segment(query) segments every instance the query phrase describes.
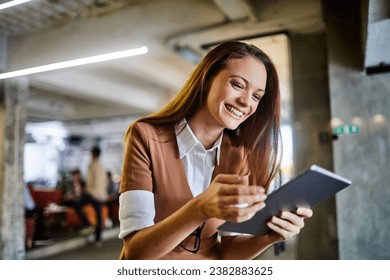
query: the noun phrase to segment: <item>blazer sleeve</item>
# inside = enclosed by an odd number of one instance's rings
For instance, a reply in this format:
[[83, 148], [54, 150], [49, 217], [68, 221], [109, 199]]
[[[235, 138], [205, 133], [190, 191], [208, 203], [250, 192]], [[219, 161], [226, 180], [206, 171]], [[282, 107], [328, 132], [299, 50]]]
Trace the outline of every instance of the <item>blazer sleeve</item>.
[[152, 176], [150, 155], [149, 151], [148, 138], [142, 129], [141, 125], [138, 123], [134, 125], [125, 139], [123, 166], [120, 187], [120, 193], [131, 190], [139, 190], [152, 191], [153, 187], [153, 181]]

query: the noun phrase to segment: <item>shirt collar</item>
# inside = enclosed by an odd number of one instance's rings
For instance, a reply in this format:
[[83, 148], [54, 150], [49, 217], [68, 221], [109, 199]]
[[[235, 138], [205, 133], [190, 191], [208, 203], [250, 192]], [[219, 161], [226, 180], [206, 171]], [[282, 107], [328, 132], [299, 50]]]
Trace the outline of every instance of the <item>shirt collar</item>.
[[[196, 137], [185, 119], [176, 124], [175, 129], [176, 136], [179, 152], [180, 160], [189, 153], [198, 145], [199, 145], [206, 151], [200, 141]], [[223, 136], [223, 132], [214, 143], [213, 147], [207, 150], [209, 152], [216, 150], [216, 162], [219, 166], [220, 154], [220, 149]]]

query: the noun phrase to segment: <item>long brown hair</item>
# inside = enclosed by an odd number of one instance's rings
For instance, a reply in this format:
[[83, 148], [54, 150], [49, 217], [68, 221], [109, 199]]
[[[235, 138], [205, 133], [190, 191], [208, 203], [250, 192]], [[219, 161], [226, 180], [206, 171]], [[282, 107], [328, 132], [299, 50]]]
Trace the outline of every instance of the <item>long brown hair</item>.
[[[235, 143], [245, 146], [248, 153], [249, 165], [251, 172], [251, 183], [261, 185], [267, 188], [279, 169], [280, 161], [279, 147], [280, 127], [280, 99], [278, 75], [275, 66], [269, 57], [261, 50], [255, 46], [246, 44], [242, 42], [234, 41], [222, 43], [211, 50], [202, 60], [177, 95], [164, 107], [160, 111], [145, 117], [140, 118], [138, 121], [161, 125], [176, 123], [184, 118], [190, 119], [199, 108], [205, 105], [212, 82], [215, 76], [222, 70], [227, 67], [228, 62], [232, 59], [238, 59], [250, 55], [256, 58], [264, 64], [267, 74], [267, 79], [265, 93], [261, 100], [255, 113], [253, 114], [234, 131], [224, 130], [232, 137], [236, 139]], [[134, 123], [129, 128], [126, 134], [125, 139], [129, 136]]]

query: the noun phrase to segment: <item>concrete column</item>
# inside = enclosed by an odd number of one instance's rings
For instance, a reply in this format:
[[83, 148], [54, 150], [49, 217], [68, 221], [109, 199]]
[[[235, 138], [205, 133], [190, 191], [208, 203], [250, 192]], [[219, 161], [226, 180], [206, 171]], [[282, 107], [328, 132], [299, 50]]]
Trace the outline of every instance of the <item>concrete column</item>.
[[[24, 134], [26, 115], [25, 105], [28, 89], [28, 83], [26, 78], [16, 78], [18, 79], [0, 80], [0, 259], [25, 259], [25, 231], [24, 216], [23, 193], [24, 182], [23, 181], [23, 160]], [[5, 54], [5, 37], [0, 38], [1, 53]], [[4, 56], [0, 63], [2, 72], [5, 68]]]
[[[339, 245], [339, 253], [340, 259], [363, 259], [374, 260], [390, 258], [390, 209], [389, 205], [390, 193], [390, 72], [371, 76], [366, 75], [364, 68], [364, 52], [361, 47], [362, 31], [368, 26], [361, 27], [361, 20], [360, 15], [365, 5], [360, 4], [368, 1], [340, 0], [325, 0], [324, 5], [324, 14], [326, 19], [327, 39], [329, 62], [329, 83], [331, 98], [332, 117], [340, 124], [352, 124], [360, 126], [360, 133], [353, 135], [341, 135], [338, 140], [334, 142], [334, 166], [337, 173], [348, 178], [352, 181], [352, 185], [337, 196], [337, 210]], [[384, 11], [388, 1], [376, 1], [370, 0], [370, 4], [385, 5], [376, 7], [377, 10]]]
[[[324, 34], [316, 34], [312, 35], [291, 35], [290, 40], [291, 47], [293, 118], [294, 124], [293, 128], [294, 138], [294, 157], [295, 171], [299, 173], [311, 165], [316, 164], [329, 170], [333, 170], [332, 144], [330, 126], [330, 112], [328, 82], [327, 65], [326, 38]], [[314, 207], [314, 216], [305, 222], [306, 226], [298, 236], [297, 249], [297, 259], [338, 259], [335, 200], [331, 198]]]

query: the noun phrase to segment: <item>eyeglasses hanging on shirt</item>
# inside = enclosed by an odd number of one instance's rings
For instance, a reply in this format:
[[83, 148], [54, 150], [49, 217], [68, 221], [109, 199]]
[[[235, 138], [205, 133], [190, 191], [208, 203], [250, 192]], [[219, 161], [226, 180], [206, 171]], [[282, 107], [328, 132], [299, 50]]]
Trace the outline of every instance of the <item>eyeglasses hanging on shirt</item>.
[[189, 249], [184, 246], [182, 241], [182, 243], [180, 245], [183, 249], [189, 252], [196, 254], [200, 248], [201, 240], [201, 233], [203, 228], [205, 224], [205, 222], [203, 222], [203, 224], [197, 228], [194, 232], [189, 235], [190, 236], [195, 236], [194, 247], [193, 249]]

